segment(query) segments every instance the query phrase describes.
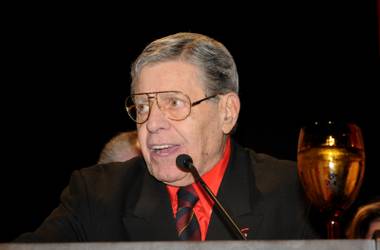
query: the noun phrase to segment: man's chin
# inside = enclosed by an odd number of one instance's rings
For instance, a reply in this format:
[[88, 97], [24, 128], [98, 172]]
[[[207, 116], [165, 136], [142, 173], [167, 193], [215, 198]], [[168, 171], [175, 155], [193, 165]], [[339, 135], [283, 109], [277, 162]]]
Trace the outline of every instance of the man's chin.
[[179, 173], [181, 174], [170, 176], [166, 176], [168, 175], [161, 176], [159, 175], [155, 176], [156, 179], [168, 185], [175, 186], [185, 186], [190, 184], [194, 181], [190, 173]]

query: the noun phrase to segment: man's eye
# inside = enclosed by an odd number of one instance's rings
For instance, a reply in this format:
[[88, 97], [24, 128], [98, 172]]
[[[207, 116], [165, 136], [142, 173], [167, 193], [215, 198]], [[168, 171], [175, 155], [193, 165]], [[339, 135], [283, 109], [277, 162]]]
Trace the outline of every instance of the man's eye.
[[138, 113], [145, 113], [149, 111], [149, 104], [136, 104], [136, 109]]
[[167, 102], [170, 108], [181, 108], [185, 106], [185, 102], [183, 100], [176, 98], [170, 98]]

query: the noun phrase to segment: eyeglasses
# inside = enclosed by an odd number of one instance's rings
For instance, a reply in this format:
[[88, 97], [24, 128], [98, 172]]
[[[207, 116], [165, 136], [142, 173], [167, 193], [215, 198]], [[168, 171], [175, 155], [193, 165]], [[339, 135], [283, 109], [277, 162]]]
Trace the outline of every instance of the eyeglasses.
[[131, 119], [137, 123], [141, 124], [147, 121], [150, 115], [151, 110], [153, 103], [154, 98], [158, 107], [165, 115], [168, 118], [172, 120], [178, 121], [186, 119], [190, 114], [191, 108], [209, 99], [216, 97], [217, 95], [212, 95], [201, 99], [194, 102], [191, 102], [190, 98], [185, 94], [179, 91], [162, 91], [158, 92], [141, 93], [133, 94], [126, 99], [125, 104], [126, 109]]

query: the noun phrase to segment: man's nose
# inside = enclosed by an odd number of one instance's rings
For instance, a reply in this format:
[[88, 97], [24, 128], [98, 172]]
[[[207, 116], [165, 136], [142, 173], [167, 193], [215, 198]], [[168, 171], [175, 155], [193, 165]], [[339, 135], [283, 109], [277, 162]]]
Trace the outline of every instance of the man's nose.
[[168, 119], [163, 111], [159, 108], [156, 100], [153, 100], [150, 106], [150, 114], [147, 121], [147, 125], [146, 125], [149, 132], [154, 133], [162, 129], [167, 129], [170, 125]]

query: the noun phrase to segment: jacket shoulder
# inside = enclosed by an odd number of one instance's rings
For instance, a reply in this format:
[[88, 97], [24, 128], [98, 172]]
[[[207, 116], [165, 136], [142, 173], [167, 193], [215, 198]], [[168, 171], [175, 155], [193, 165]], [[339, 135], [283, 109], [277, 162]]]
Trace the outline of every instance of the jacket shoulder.
[[71, 178], [71, 183], [78, 181], [82, 182], [89, 195], [93, 194], [97, 197], [113, 196], [110, 194], [119, 194], [125, 190], [132, 190], [134, 186], [142, 182], [140, 181], [146, 170], [142, 158], [138, 157], [125, 162], [116, 163], [100, 164], [74, 171]]
[[117, 179], [119, 178], [122, 179], [129, 175], [133, 175], [139, 173], [144, 169], [144, 165], [143, 161], [139, 156], [130, 160], [123, 162], [118, 162], [94, 165], [90, 167], [80, 169], [73, 172], [73, 175], [80, 175], [84, 178], [94, 181], [100, 181], [108, 179], [108, 178]]

